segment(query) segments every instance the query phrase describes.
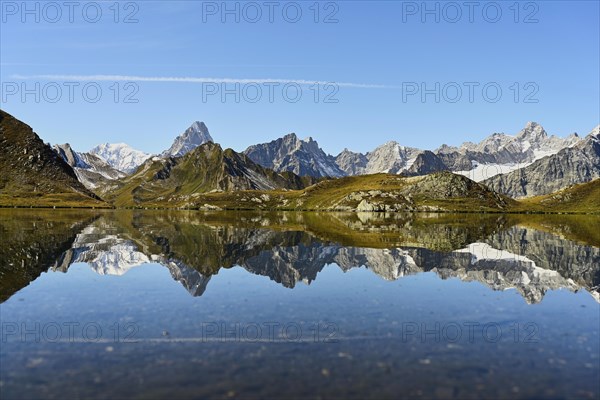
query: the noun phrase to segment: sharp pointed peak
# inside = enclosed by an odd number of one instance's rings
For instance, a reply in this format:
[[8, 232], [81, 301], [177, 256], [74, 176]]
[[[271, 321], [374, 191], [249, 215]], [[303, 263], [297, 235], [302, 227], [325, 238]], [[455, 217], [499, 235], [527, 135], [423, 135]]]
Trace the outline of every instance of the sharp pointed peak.
[[211, 139], [209, 131], [205, 123], [200, 121], [195, 121], [180, 135], [179, 136], [187, 137], [191, 135], [199, 135]]
[[397, 141], [393, 140], [389, 140], [384, 143], [378, 146], [377, 148], [384, 148], [400, 146], [401, 148], [401, 146]]
[[523, 129], [517, 134], [517, 138], [540, 137], [544, 137], [548, 136], [544, 128], [538, 123], [533, 121], [529, 121]]
[[195, 130], [204, 131], [208, 132], [208, 129], [206, 125], [203, 121], [196, 121], [192, 123], [188, 129], [192, 129]]
[[208, 129], [205, 123], [200, 121], [195, 121], [181, 134], [175, 138], [170, 148], [161, 153], [161, 157], [170, 157], [168, 156], [178, 157], [182, 156], [199, 146], [206, 143], [214, 141], [208, 130]]
[[68, 149], [72, 150], [72, 146], [67, 142], [68, 143], [59, 144], [55, 144], [54, 146], [55, 148]]

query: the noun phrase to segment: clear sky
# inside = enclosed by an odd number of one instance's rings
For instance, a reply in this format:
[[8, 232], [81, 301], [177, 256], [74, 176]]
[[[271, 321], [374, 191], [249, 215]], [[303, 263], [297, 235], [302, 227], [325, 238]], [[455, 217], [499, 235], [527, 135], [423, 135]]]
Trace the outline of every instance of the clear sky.
[[433, 149], [443, 143], [452, 144], [479, 140], [494, 132], [516, 133], [530, 120], [541, 123], [549, 133], [563, 136], [573, 132], [585, 135], [600, 122], [599, 1], [488, 2], [405, 2], [383, 1], [295, 2], [236, 2], [166, 1], [108, 2], [27, 2], [2, 0], [1, 51], [2, 108], [31, 125], [46, 142], [57, 143], [70, 142], [76, 150], [85, 151], [102, 142], [124, 142], [147, 152], [161, 152], [195, 120], [205, 121], [215, 141], [239, 151], [254, 143], [269, 141], [290, 132], [315, 138], [326, 151], [335, 155], [345, 147], [362, 153], [392, 139], [408, 146]]

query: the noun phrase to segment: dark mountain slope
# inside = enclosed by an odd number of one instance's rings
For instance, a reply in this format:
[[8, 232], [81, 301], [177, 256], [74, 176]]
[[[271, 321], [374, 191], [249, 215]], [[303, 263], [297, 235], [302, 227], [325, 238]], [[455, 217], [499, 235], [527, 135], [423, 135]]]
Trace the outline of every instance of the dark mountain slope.
[[31, 127], [20, 121], [4, 111], [0, 110], [0, 165], [2, 172], [0, 176], [0, 205], [36, 206], [103, 205], [102, 201], [79, 181], [73, 169], [48, 145], [43, 142]]

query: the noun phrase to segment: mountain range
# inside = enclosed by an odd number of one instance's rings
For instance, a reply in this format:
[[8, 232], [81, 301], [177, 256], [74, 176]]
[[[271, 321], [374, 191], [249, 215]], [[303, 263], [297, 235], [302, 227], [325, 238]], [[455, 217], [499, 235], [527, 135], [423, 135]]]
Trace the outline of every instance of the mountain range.
[[[562, 138], [548, 134], [541, 125], [531, 121], [514, 136], [496, 132], [478, 143], [466, 142], [457, 147], [443, 145], [432, 151], [403, 146], [392, 140], [364, 154], [345, 149], [336, 156], [328, 155], [313, 138], [299, 139], [294, 132], [267, 143], [256, 144], [239, 153], [231, 149], [223, 149], [215, 143], [205, 123], [197, 121], [173, 140], [172, 145], [157, 156], [133, 149], [124, 143], [99, 145], [88, 152], [76, 152], [69, 144], [55, 145], [51, 157], [46, 145], [37, 143], [51, 160], [42, 159], [41, 164], [59, 162], [66, 175], [74, 176], [78, 183], [69, 186], [75, 191], [95, 198], [127, 200], [128, 205], [143, 203], [151, 198], [176, 203], [201, 194], [255, 190], [301, 190], [322, 179], [338, 179], [348, 176], [384, 174], [408, 177], [448, 171], [482, 183], [494, 191], [516, 199], [549, 194], [577, 184], [589, 182], [600, 177], [600, 151], [599, 126], [583, 139], [576, 134]], [[4, 155], [7, 161], [22, 150], [14, 149], [16, 144], [7, 139]], [[2, 111], [3, 125], [9, 126], [14, 121], [24, 130], [29, 127]], [[45, 182], [52, 176], [38, 177], [33, 181]]]
[[302, 178], [290, 172], [279, 173], [254, 163], [246, 156], [229, 149], [223, 150], [220, 145], [208, 141], [180, 157], [153, 157], [142, 164], [135, 173], [117, 182], [118, 188], [111, 188], [111, 192], [106, 194], [105, 198], [112, 200], [118, 205], [140, 204], [148, 201], [163, 200], [170, 202], [185, 201], [204, 193], [228, 192], [254, 190], [262, 191], [278, 189], [301, 189], [315, 182], [311, 177]]
[[508, 195], [517, 198], [549, 194], [575, 184], [585, 183], [600, 177], [600, 128], [598, 127], [583, 139], [563, 148], [553, 155], [541, 158], [520, 169], [504, 174], [492, 176], [482, 182], [494, 190]]
[[87, 153], [79, 153], [74, 151], [68, 143], [61, 145], [54, 145], [53, 149], [65, 162], [71, 166], [80, 182], [90, 190], [95, 190], [100, 184], [105, 184], [109, 181], [124, 178], [128, 174], [115, 168], [102, 158], [91, 152]]
[[[562, 138], [552, 135], [548, 135], [542, 126], [534, 122], [530, 122], [514, 136], [501, 133], [495, 133], [478, 143], [467, 142], [457, 147], [443, 145], [433, 151], [403, 146], [394, 141], [390, 141], [364, 154], [345, 149], [336, 156], [327, 155], [312, 138], [299, 139], [293, 132], [270, 142], [249, 146], [243, 153], [256, 163], [279, 172], [289, 171], [301, 176], [324, 177], [337, 177], [382, 173], [400, 174], [412, 176], [447, 170], [464, 175], [478, 182], [526, 168], [541, 159], [554, 156], [563, 150], [574, 148], [578, 144], [587, 140], [575, 134]], [[213, 141], [204, 123], [195, 122], [185, 133], [177, 138], [170, 149], [161, 155], [180, 156], [201, 144]], [[518, 192], [513, 189], [498, 189], [503, 193], [517, 197], [531, 196], [545, 193], [533, 187], [542, 185], [545, 179], [534, 174], [525, 186], [531, 186], [530, 190]], [[591, 170], [588, 174], [575, 174], [572, 179], [566, 179], [567, 184], [583, 183], [596, 176]], [[573, 175], [571, 172], [559, 167], [557, 174]], [[598, 152], [593, 149], [586, 155], [598, 157]], [[589, 169], [599, 169], [592, 165]]]
[[563, 149], [574, 145], [582, 139], [575, 133], [563, 139], [553, 135], [549, 136], [541, 125], [530, 121], [521, 131], [514, 136], [507, 135], [502, 133], [495, 133], [476, 144], [467, 142], [458, 147], [444, 145], [437, 149], [436, 153], [440, 156], [449, 169], [468, 176], [477, 181], [481, 181], [498, 174], [504, 174], [516, 169], [525, 167], [542, 158], [556, 154]]
[[[457, 147], [444, 145], [433, 151], [402, 146], [398, 142], [390, 141], [365, 154], [355, 152], [345, 149], [336, 156], [327, 155], [312, 138], [299, 139], [294, 132], [267, 143], [252, 145], [242, 152], [255, 162], [280, 172], [289, 171], [302, 176], [325, 177], [334, 177], [381, 173], [388, 173], [416, 175], [442, 170], [448, 170], [462, 174], [478, 182], [496, 175], [506, 173], [518, 168], [523, 168], [542, 158], [553, 155], [566, 148], [571, 147], [583, 140], [575, 133], [565, 138], [549, 136], [542, 126], [534, 122], [530, 122], [515, 137], [502, 133], [495, 133], [478, 143], [466, 142]], [[88, 152], [98, 156], [114, 168], [129, 174], [150, 157], [150, 154], [135, 150], [123, 143], [118, 144], [102, 144]], [[204, 122], [195, 121], [183, 134], [177, 136], [170, 148], [161, 153], [160, 158], [180, 157], [197, 147], [208, 142], [214, 142]]]
[[333, 157], [325, 153], [319, 146], [317, 142], [310, 137], [304, 140], [299, 139], [293, 132], [281, 138], [268, 143], [259, 144], [248, 147], [244, 152], [250, 159], [259, 164], [279, 172], [289, 171], [301, 176], [326, 177], [339, 177], [347, 175], [337, 166]]

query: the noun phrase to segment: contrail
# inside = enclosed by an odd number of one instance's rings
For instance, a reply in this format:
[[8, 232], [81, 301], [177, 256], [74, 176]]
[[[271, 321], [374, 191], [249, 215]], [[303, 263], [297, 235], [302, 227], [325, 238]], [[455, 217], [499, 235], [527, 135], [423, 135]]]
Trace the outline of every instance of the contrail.
[[285, 84], [296, 84], [305, 86], [314, 85], [324, 85], [328, 84], [340, 87], [374, 89], [392, 89], [398, 87], [386, 85], [328, 81], [316, 81], [301, 79], [281, 79], [277, 78], [271, 79], [260, 78], [258, 79], [236, 78], [185, 77], [155, 77], [141, 76], [119, 75], [12, 75], [13, 79], [29, 80], [34, 79], [72, 81], [109, 81], [146, 82], [196, 83], [228, 83], [251, 84], [270, 84], [274, 83]]

